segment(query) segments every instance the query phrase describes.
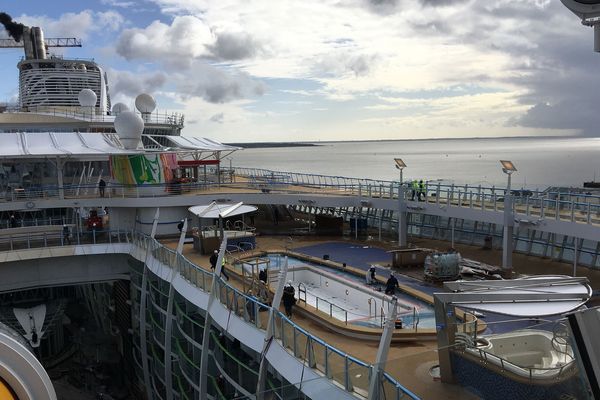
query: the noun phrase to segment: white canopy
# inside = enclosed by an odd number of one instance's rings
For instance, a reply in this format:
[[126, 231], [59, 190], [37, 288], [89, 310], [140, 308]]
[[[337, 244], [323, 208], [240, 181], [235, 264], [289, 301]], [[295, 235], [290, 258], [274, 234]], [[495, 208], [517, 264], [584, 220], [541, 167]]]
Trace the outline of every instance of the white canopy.
[[129, 150], [123, 149], [116, 134], [98, 133], [60, 132], [13, 132], [9, 133], [0, 133], [0, 157], [15, 158], [49, 157], [56, 156], [95, 156], [117, 154], [132, 154], [143, 153], [143, 150]]
[[219, 204], [214, 202], [208, 205], [193, 206], [188, 208], [189, 211], [200, 218], [208, 218], [213, 219], [221, 217], [224, 218], [253, 212], [257, 210], [257, 206], [244, 205], [240, 203], [233, 204], [229, 203]]
[[445, 302], [463, 308], [506, 315], [529, 318], [534, 317], [542, 317], [565, 314], [582, 306], [590, 298], [592, 291], [587, 279], [564, 276], [533, 276], [519, 279], [496, 281], [463, 281], [445, 282], [444, 286], [453, 293], [435, 293], [434, 296]]
[[220, 151], [235, 151], [241, 148], [225, 145], [207, 138], [171, 136], [160, 136], [167, 139], [174, 145], [170, 147], [153, 147], [145, 149], [125, 149], [116, 133], [70, 132], [0, 132], [0, 158], [41, 158], [61, 156], [105, 156], [119, 154], [142, 154], [150, 151], [154, 152], [159, 151], [207, 151], [211, 152]]
[[193, 137], [171, 136], [164, 136], [177, 147], [184, 149], [192, 150], [209, 151], [231, 151], [240, 150], [241, 148], [233, 146], [225, 145], [216, 141], [206, 138]]

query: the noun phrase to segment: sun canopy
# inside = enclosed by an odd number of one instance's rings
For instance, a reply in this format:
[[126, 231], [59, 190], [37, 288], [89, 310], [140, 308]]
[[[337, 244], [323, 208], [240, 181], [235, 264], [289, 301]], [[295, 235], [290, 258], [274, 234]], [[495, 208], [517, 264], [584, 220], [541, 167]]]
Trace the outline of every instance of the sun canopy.
[[445, 282], [444, 287], [452, 292], [446, 293], [433, 293], [435, 297], [448, 304], [468, 309], [526, 318], [560, 315], [573, 311], [582, 306], [590, 298], [592, 291], [586, 278], [575, 278], [564, 276], [534, 276], [520, 279], [494, 281], [465, 281]]
[[214, 202], [208, 205], [193, 206], [188, 209], [191, 213], [201, 218], [210, 218], [210, 219], [231, 217], [256, 211], [257, 207], [256, 206], [244, 205], [242, 203], [230, 204], [232, 203], [219, 204]]
[[13, 132], [11, 133], [0, 133], [0, 157], [21, 158], [64, 156], [96, 156], [118, 154], [134, 154], [143, 153], [143, 150], [127, 150], [122, 148], [116, 134], [94, 133], [64, 132]]
[[233, 146], [226, 145], [207, 138], [192, 137], [172, 136], [164, 136], [177, 147], [184, 149], [190, 150], [209, 151], [231, 151], [240, 150], [241, 148]]
[[[190, 151], [197, 152], [237, 151], [241, 148], [225, 145], [207, 138], [171, 136], [160, 136], [167, 139], [173, 145], [168, 147], [154, 146], [144, 149], [124, 149], [116, 133], [70, 132], [0, 132], [0, 158], [41, 158], [61, 156], [66, 157], [94, 157], [114, 155], [140, 154], [161, 151], [190, 153]], [[142, 135], [146, 137], [150, 135]]]

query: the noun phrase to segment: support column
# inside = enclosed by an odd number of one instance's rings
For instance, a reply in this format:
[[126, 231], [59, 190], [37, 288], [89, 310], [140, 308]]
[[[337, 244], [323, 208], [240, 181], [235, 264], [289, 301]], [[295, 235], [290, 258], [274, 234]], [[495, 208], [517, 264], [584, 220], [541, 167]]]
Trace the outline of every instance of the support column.
[[398, 300], [394, 295], [390, 303], [391, 309], [384, 327], [379, 346], [375, 362], [371, 373], [369, 385], [368, 400], [377, 400], [381, 398], [381, 385], [385, 364], [387, 361], [389, 349], [395, 327], [395, 323], [397, 316], [397, 304]]
[[399, 185], [398, 194], [398, 243], [399, 247], [407, 247], [407, 235], [408, 225], [406, 209], [406, 203], [404, 197], [404, 187], [401, 185]]
[[222, 240], [215, 270], [213, 274], [211, 289], [209, 294], [205, 316], [205, 322], [203, 334], [201, 356], [200, 367], [199, 396], [199, 400], [207, 399], [207, 386], [208, 382], [207, 378], [208, 372], [208, 362], [210, 334], [212, 323], [212, 318], [210, 314], [211, 305], [215, 300], [218, 287], [218, 281], [220, 277], [223, 265], [227, 241], [226, 233], [222, 239]]
[[56, 159], [57, 177], [58, 193], [59, 199], [64, 199], [64, 181], [63, 177], [64, 169], [63, 161], [58, 156]]
[[440, 367], [441, 381], [445, 383], [453, 383], [454, 379], [450, 351], [450, 346], [454, 344], [455, 338], [455, 325], [454, 308], [441, 301], [434, 295], [434, 308], [436, 324], [439, 363]]
[[146, 389], [146, 396], [148, 400], [152, 400], [154, 397], [151, 384], [150, 386], [150, 370], [148, 366], [148, 345], [146, 337], [146, 308], [148, 285], [148, 265], [147, 265], [150, 252], [150, 243], [147, 250], [144, 265], [144, 271], [142, 277], [142, 286], [140, 296], [140, 308], [139, 312], [140, 318], [140, 351], [142, 359], [142, 366], [144, 374], [144, 385]]
[[284, 264], [279, 274], [278, 285], [275, 292], [269, 312], [267, 329], [266, 329], [261, 356], [258, 378], [256, 393], [256, 400], [263, 400], [265, 392], [268, 363], [266, 356], [268, 350], [275, 334], [275, 316], [280, 304], [286, 279], [288, 268], [288, 259], [286, 255]]
[[151, 232], [150, 237], [153, 238], [154, 238], [156, 234], [157, 228], [160, 212], [160, 208], [157, 208], [155, 214], [154, 218]]
[[509, 278], [512, 274], [512, 264], [513, 240], [514, 216], [512, 210], [512, 196], [509, 189], [504, 201], [504, 218], [502, 256], [502, 270], [504, 277]]
[[[165, 347], [164, 361], [165, 367], [165, 384], [167, 396], [167, 400], [173, 400], [173, 375], [172, 371], [173, 365], [173, 358], [171, 350], [171, 338], [173, 330], [173, 301], [175, 297], [175, 290], [173, 287], [173, 280], [177, 274], [178, 270], [172, 269], [169, 278], [169, 297], [167, 301], [167, 315], [165, 319], [165, 339], [164, 343]], [[183, 227], [179, 236], [179, 244], [176, 252], [175, 257], [180, 257], [183, 253], [183, 243], [185, 239], [185, 233], [187, 230], [187, 217], [183, 222]], [[175, 261], [172, 268], [178, 265]], [[158, 214], [158, 209], [156, 209], [156, 214]]]
[[[139, 314], [140, 346], [142, 364], [144, 379], [144, 383], [146, 390], [146, 395], [148, 400], [152, 400], [154, 398], [151, 384], [148, 358], [147, 341], [146, 317], [147, 299], [148, 273], [148, 261], [150, 257], [152, 245], [152, 240], [150, 240], [147, 247], [146, 252], [143, 271], [141, 288]], [[160, 213], [157, 209], [153, 223], [153, 226], [157, 225], [158, 221], [157, 215]]]

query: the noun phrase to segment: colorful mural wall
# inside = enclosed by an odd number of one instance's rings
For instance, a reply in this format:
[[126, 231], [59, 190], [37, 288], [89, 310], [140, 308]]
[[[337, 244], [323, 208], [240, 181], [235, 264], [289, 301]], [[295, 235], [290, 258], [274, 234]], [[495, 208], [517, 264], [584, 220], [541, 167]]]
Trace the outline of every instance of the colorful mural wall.
[[173, 170], [177, 168], [177, 161], [175, 153], [163, 153], [159, 154], [121, 155], [114, 155], [110, 156], [111, 177], [118, 183], [126, 185], [157, 184], [168, 183], [173, 180]]

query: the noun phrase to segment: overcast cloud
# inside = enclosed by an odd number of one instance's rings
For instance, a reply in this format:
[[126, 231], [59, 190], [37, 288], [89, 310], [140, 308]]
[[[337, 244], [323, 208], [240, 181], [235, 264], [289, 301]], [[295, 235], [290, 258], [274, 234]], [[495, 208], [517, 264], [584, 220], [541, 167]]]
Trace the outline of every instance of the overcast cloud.
[[579, 134], [598, 137], [600, 90], [597, 73], [600, 55], [592, 52], [592, 30], [585, 27], [557, 0], [499, 0], [491, 2], [478, 0], [279, 0], [251, 0], [148, 0], [143, 7], [157, 9], [155, 16], [143, 17], [129, 1], [101, 0], [100, 8], [66, 13], [56, 18], [22, 15], [15, 19], [29, 25], [43, 25], [48, 36], [78, 36], [92, 40], [101, 32], [113, 36], [113, 45], [104, 52], [112, 57], [108, 61], [113, 96], [131, 97], [144, 90], [164, 97], [163, 102], [186, 111], [194, 129], [206, 129], [222, 139], [240, 140], [248, 130], [260, 136], [252, 140], [280, 140], [282, 132], [301, 130], [304, 137], [289, 140], [475, 136], [545, 134]]

